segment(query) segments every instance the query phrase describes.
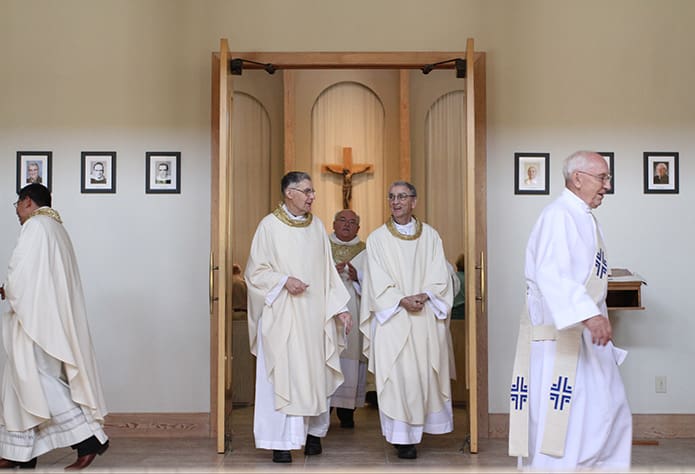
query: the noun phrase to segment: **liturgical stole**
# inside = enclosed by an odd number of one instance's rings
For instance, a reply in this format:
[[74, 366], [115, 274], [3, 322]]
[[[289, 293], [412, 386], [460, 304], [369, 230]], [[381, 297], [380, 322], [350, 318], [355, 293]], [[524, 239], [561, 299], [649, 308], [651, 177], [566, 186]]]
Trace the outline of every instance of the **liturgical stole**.
[[[528, 457], [529, 387], [530, 348], [532, 341], [556, 340], [556, 350], [552, 381], [547, 402], [548, 406], [543, 438], [540, 453], [563, 458], [570, 410], [575, 391], [574, 386], [582, 334], [584, 327], [581, 322], [559, 331], [552, 325], [531, 325], [527, 304], [521, 314], [519, 332], [510, 393], [510, 414], [509, 455]], [[598, 306], [604, 299], [606, 294], [608, 269], [604, 244], [596, 223], [596, 249], [595, 258], [585, 285], [586, 291]]]

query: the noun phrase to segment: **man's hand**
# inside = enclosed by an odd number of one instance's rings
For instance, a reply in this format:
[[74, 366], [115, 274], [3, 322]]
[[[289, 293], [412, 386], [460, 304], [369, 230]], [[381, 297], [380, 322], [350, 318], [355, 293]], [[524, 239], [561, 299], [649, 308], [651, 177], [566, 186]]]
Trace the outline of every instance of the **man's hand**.
[[298, 295], [302, 293], [307, 289], [309, 285], [294, 277], [290, 276], [287, 280], [284, 286], [288, 291], [292, 295]]
[[592, 337], [592, 342], [601, 346], [605, 346], [612, 338], [612, 328], [609, 319], [601, 315], [596, 315], [583, 321], [583, 324], [590, 330]]
[[410, 312], [420, 312], [424, 307], [425, 303], [429, 298], [426, 293], [422, 293], [414, 295], [405, 297], [400, 300], [400, 306]]
[[336, 270], [341, 276], [347, 267], [347, 274], [349, 279], [353, 281], [358, 281], [357, 275], [357, 271], [353, 265], [349, 261], [341, 262], [336, 265]]
[[351, 281], [358, 281], [357, 272], [355, 268], [350, 262], [346, 262], [346, 265], [348, 269], [348, 276]]
[[349, 334], [352, 328], [353, 324], [351, 314], [348, 312], [342, 312], [337, 315], [337, 316], [343, 324], [344, 325], [346, 330], [346, 334]]

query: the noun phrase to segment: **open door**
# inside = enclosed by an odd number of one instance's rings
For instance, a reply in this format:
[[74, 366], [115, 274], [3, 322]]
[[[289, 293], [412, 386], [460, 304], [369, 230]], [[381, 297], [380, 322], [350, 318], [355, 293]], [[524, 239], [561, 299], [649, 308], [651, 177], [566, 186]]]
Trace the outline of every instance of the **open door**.
[[[226, 308], [231, 307], [226, 299], [226, 283], [231, 272], [231, 235], [230, 230], [232, 167], [230, 136], [232, 95], [229, 73], [229, 62], [232, 57], [248, 59], [248, 69], [258, 69], [256, 65], [270, 63], [283, 72], [283, 170], [306, 168], [307, 153], [296, 154], [300, 139], [304, 139], [296, 119], [296, 70], [385, 69], [400, 70], [400, 142], [398, 163], [390, 164], [402, 178], [409, 178], [412, 169], [408, 117], [407, 69], [421, 69], [425, 64], [449, 61], [452, 56], [463, 57], [464, 53], [440, 52], [356, 53], [311, 53], [229, 52], [226, 40], [222, 40], [219, 53], [213, 54], [212, 127], [213, 144], [212, 173], [212, 224], [211, 241], [211, 309], [212, 313], [211, 336], [211, 399], [212, 429], [217, 438], [217, 450], [221, 453], [226, 450], [225, 425], [232, 404], [226, 397], [225, 360], [232, 355], [226, 353]], [[488, 436], [487, 371], [487, 339], [484, 255], [486, 247], [485, 110], [485, 54], [474, 52], [473, 39], [468, 39], [466, 53], [466, 151], [465, 204], [460, 217], [466, 224], [465, 238], [466, 276], [466, 300], [468, 385], [470, 390], [469, 413], [469, 445], [471, 453], [478, 453], [478, 438]]]
[[211, 338], [211, 429], [216, 435], [217, 453], [225, 453], [229, 439], [227, 422], [230, 418], [231, 403], [227, 403], [227, 377], [231, 377], [226, 368], [231, 357], [227, 316], [228, 312], [227, 283], [230, 279], [231, 267], [228, 261], [230, 234], [230, 175], [229, 142], [231, 93], [229, 89], [228, 70], [229, 49], [226, 39], [221, 39], [219, 54], [213, 55], [212, 94], [212, 145], [211, 220], [210, 286]]
[[488, 363], [487, 344], [486, 265], [487, 233], [486, 210], [486, 103], [485, 57], [484, 53], [475, 53], [473, 39], [468, 38], [465, 56], [466, 62], [465, 84], [466, 98], [466, 123], [464, 132], [466, 139], [464, 216], [465, 230], [464, 254], [465, 258], [465, 309], [466, 361], [465, 380], [468, 396], [469, 436], [466, 440], [471, 453], [477, 453], [479, 448], [478, 443], [481, 436], [487, 439], [489, 430], [488, 409], [488, 380], [487, 369]]

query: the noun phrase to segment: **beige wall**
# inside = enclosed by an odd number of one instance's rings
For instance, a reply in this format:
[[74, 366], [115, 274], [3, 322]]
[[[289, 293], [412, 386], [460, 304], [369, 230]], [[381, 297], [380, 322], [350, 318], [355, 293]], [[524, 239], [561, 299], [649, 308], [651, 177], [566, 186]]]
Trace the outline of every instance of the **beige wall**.
[[[487, 52], [488, 146], [490, 412], [507, 412], [506, 396], [518, 315], [523, 296], [523, 257], [525, 242], [536, 215], [561, 189], [560, 160], [579, 147], [615, 152], [616, 191], [598, 212], [609, 247], [611, 265], [631, 267], [649, 280], [643, 298], [647, 311], [616, 313], [614, 319], [617, 343], [631, 352], [622, 369], [635, 413], [694, 413], [694, 383], [687, 378], [695, 350], [689, 339], [695, 328], [687, 284], [692, 266], [692, 167], [695, 67], [692, 58], [694, 3], [688, 0], [587, 0], [429, 0], [277, 1], [123, 0], [0, 0], [0, 203], [7, 203], [0, 215], [0, 265], [7, 263], [18, 229], [10, 204], [15, 198], [15, 154], [17, 150], [52, 150], [55, 205], [73, 236], [82, 271], [93, 333], [110, 409], [115, 412], [160, 411], [205, 411], [209, 405], [209, 360], [207, 267], [209, 246], [210, 56], [225, 36], [234, 51], [361, 51], [464, 50], [466, 37], [474, 37], [477, 49]], [[84, 195], [79, 192], [79, 153], [84, 150], [117, 150], [118, 192], [114, 195]], [[551, 152], [551, 196], [513, 196], [513, 153], [517, 151]], [[144, 153], [161, 150], [182, 151], [182, 191], [181, 195], [144, 195]], [[680, 151], [680, 195], [645, 195], [642, 191], [642, 151]], [[668, 376], [668, 394], [654, 394], [654, 376]]]

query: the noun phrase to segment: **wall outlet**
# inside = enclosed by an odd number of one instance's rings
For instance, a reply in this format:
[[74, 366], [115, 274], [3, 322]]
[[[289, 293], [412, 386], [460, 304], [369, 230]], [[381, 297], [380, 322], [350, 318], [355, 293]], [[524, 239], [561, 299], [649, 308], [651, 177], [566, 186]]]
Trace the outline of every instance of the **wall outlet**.
[[667, 377], [665, 376], [656, 376], [655, 379], [655, 389], [656, 393], [667, 393]]

